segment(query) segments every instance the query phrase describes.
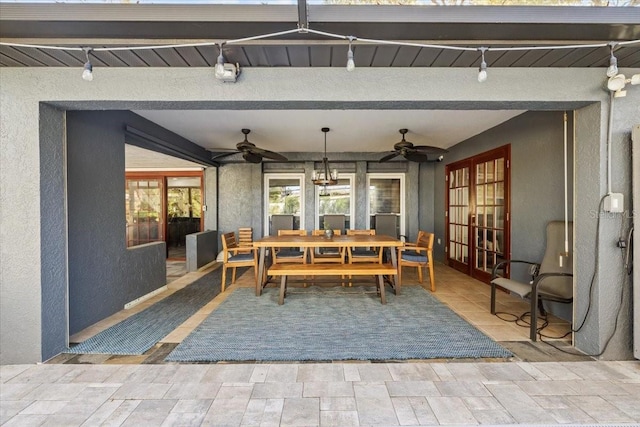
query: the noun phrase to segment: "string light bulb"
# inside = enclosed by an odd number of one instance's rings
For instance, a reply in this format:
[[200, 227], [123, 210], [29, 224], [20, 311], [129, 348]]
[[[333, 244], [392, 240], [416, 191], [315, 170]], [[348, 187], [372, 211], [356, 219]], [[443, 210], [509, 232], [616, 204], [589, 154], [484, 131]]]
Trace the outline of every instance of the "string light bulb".
[[609, 44], [610, 48], [610, 57], [609, 66], [606, 73], [607, 77], [611, 77], [615, 76], [618, 72], [617, 62], [617, 58], [614, 55], [614, 51], [616, 44], [617, 43], [611, 43]]
[[478, 78], [477, 76], [478, 82], [482, 83], [486, 81], [488, 76], [487, 73], [487, 64], [485, 60], [485, 51], [489, 48], [483, 47], [482, 47], [478, 49], [481, 53], [481, 62], [479, 67]]
[[348, 72], [352, 72], [355, 68], [354, 56], [352, 48], [352, 43], [354, 39], [354, 37], [353, 36], [349, 36], [349, 48], [348, 48], [346, 69]]
[[93, 79], [92, 69], [92, 65], [90, 61], [89, 54], [90, 53], [92, 49], [88, 48], [85, 48], [86, 61], [84, 64], [82, 75], [82, 79], [86, 81], [92, 81]]
[[219, 48], [220, 50], [215, 67], [214, 68], [214, 74], [216, 78], [220, 79], [224, 76], [225, 70], [224, 65], [225, 59], [223, 55], [223, 43], [220, 43]]

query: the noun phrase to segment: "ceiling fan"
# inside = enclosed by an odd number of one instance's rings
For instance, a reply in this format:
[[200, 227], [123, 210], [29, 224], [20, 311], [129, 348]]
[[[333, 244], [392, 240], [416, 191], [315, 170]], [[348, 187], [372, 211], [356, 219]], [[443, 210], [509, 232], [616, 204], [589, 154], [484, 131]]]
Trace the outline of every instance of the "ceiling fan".
[[408, 129], [400, 129], [399, 131], [402, 135], [402, 140], [394, 145], [394, 149], [379, 160], [380, 163], [388, 161], [398, 156], [402, 156], [409, 161], [420, 162], [439, 162], [443, 160], [443, 154], [449, 151], [438, 147], [419, 145], [415, 146], [410, 142], [405, 140], [405, 135], [408, 131]]
[[260, 148], [248, 141], [248, 134], [251, 132], [250, 129], [243, 129], [241, 130], [244, 135], [244, 140], [236, 144], [236, 150], [226, 153], [218, 154], [211, 156], [213, 161], [235, 154], [239, 152], [242, 153], [242, 157], [248, 162], [253, 163], [261, 163], [264, 158], [280, 161], [287, 161], [288, 159], [284, 156], [278, 153]]

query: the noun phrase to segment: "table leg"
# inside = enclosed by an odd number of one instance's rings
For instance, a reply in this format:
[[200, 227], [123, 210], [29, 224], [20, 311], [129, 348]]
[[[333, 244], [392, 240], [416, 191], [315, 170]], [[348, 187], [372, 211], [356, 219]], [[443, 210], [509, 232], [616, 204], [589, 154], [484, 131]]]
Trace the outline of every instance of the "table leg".
[[282, 275], [279, 295], [279, 299], [278, 303], [279, 305], [283, 305], [286, 292], [286, 287], [287, 277], [286, 275]]
[[266, 248], [261, 246], [260, 251], [259, 260], [258, 279], [256, 282], [256, 296], [260, 296], [262, 292], [265, 263], [265, 256]]
[[[397, 270], [398, 269], [397, 256], [397, 248], [393, 247], [390, 248], [392, 266]], [[399, 282], [395, 279], [397, 278], [397, 274], [389, 279], [393, 285], [393, 288], [396, 295], [400, 295], [400, 289]]]
[[385, 288], [385, 284], [384, 279], [382, 275], [378, 275], [377, 278], [378, 285], [380, 292], [381, 304], [386, 304]]

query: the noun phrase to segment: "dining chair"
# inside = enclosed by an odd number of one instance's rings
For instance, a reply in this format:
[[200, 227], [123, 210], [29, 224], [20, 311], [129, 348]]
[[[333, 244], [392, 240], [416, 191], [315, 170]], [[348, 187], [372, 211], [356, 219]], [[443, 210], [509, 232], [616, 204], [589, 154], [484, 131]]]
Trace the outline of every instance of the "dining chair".
[[[306, 247], [301, 249], [302, 248], [273, 247], [271, 250], [273, 264], [284, 263], [307, 263], [307, 257], [308, 251]], [[307, 236], [307, 230], [286, 230], [280, 229], [278, 232], [278, 236]]]
[[235, 232], [224, 233], [221, 237], [223, 250], [223, 266], [221, 288], [221, 292], [224, 292], [226, 287], [226, 274], [228, 268], [232, 268], [232, 277], [231, 284], [234, 284], [236, 280], [236, 269], [239, 267], [253, 267], [256, 284], [258, 279], [258, 248], [240, 247], [237, 242]]
[[[350, 264], [360, 262], [369, 262], [382, 263], [382, 253], [381, 248], [377, 247], [364, 248], [358, 247], [348, 247], [347, 249], [348, 261]], [[371, 236], [376, 235], [376, 229], [349, 229], [346, 234], [349, 236], [354, 236], [358, 235]]]
[[[250, 227], [240, 227], [238, 230], [238, 246], [241, 247], [249, 247], [249, 248], [253, 246], [253, 229]], [[249, 250], [244, 250], [245, 253], [249, 252]]]
[[[383, 263], [383, 251], [378, 247], [347, 247], [347, 253], [348, 263], [350, 264], [362, 262], [366, 262]], [[350, 229], [346, 231], [348, 236], [355, 236], [360, 235], [371, 236], [376, 235], [376, 229]], [[352, 286], [351, 281], [348, 286]], [[351, 276], [349, 276], [350, 280]]]
[[[314, 250], [310, 251], [311, 259], [311, 264], [322, 263], [336, 263], [345, 264], [345, 251], [340, 248], [324, 248], [320, 247], [318, 248], [314, 248]], [[325, 230], [312, 230], [312, 236], [325, 236]], [[333, 229], [334, 236], [340, 236], [342, 232], [338, 229]]]
[[402, 271], [403, 267], [417, 267], [419, 280], [419, 283], [423, 284], [423, 274], [422, 269], [425, 267], [429, 269], [430, 283], [431, 292], [435, 292], [436, 288], [435, 283], [433, 261], [433, 252], [434, 234], [420, 230], [415, 243], [407, 242], [402, 247], [398, 248], [398, 286], [401, 286], [402, 280]]

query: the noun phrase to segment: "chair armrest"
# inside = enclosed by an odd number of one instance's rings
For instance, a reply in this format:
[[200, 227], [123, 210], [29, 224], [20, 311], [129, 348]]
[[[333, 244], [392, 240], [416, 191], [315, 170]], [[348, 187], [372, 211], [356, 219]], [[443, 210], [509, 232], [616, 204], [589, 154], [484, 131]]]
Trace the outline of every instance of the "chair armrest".
[[535, 289], [544, 279], [551, 277], [573, 277], [573, 273], [564, 273], [558, 272], [556, 273], [543, 273], [536, 276], [534, 281], [532, 285]]
[[540, 268], [540, 264], [524, 260], [504, 260], [495, 265], [492, 270], [491, 279], [492, 280], [498, 277], [502, 277], [497, 274], [498, 269], [499, 271], [503, 265], [515, 263], [522, 263], [527, 264], [532, 266], [536, 266], [536, 268]]
[[228, 252], [236, 254], [241, 251], [244, 252], [250, 251], [253, 252], [257, 252], [258, 248], [257, 247], [249, 246], [243, 246], [241, 247], [227, 248], [227, 250]]
[[399, 251], [410, 250], [417, 252], [427, 251], [428, 248], [422, 246], [418, 246], [414, 243], [404, 243], [404, 245], [403, 246], [399, 246], [398, 249]]

